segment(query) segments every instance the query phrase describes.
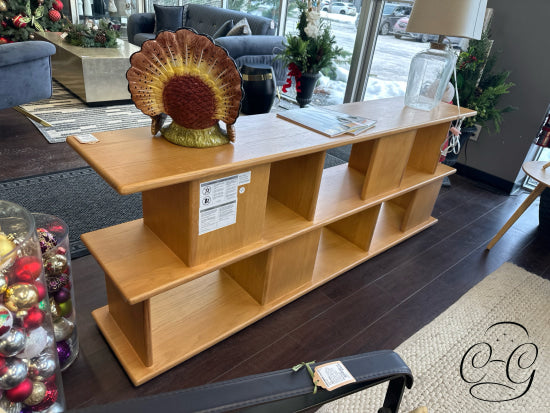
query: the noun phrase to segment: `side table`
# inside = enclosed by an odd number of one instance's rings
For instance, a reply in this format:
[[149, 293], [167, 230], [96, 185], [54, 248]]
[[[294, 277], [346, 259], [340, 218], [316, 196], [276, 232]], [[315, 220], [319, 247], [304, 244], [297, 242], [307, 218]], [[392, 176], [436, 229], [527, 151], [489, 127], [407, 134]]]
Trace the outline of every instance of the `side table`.
[[518, 208], [510, 218], [490, 242], [486, 247], [489, 251], [500, 239], [506, 232], [527, 209], [538, 196], [542, 193], [545, 188], [550, 187], [550, 162], [546, 163], [543, 161], [531, 161], [523, 164], [522, 169], [527, 175], [539, 182], [535, 188]]

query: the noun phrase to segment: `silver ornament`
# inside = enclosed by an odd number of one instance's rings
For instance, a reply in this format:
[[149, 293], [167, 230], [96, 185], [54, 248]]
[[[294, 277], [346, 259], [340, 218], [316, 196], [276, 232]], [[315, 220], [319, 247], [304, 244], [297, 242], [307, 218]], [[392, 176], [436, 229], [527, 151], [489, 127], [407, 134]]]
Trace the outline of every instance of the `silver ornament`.
[[0, 413], [20, 413], [23, 407], [21, 403], [17, 403], [11, 402], [6, 398], [2, 398], [0, 401]]
[[74, 323], [62, 317], [56, 320], [53, 325], [54, 327], [54, 333], [56, 342], [66, 340], [71, 336], [74, 329]]
[[22, 382], [27, 376], [27, 365], [24, 361], [17, 358], [5, 358], [5, 368], [1, 370], [4, 372], [0, 377], [0, 389], [10, 389], [16, 386]]
[[38, 380], [44, 380], [52, 376], [55, 372], [57, 367], [56, 360], [57, 356], [47, 352], [45, 352], [30, 360], [28, 366], [28, 371], [29, 377]]
[[12, 328], [5, 334], [0, 338], [0, 353], [6, 356], [14, 356], [25, 348], [27, 337], [23, 330], [16, 328]]

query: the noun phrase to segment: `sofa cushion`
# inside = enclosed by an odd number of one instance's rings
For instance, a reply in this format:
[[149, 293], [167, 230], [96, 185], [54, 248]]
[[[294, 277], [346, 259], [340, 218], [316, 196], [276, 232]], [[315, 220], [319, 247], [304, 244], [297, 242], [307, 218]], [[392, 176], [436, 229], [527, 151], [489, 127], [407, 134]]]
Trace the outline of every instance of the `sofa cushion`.
[[154, 33], [158, 33], [164, 30], [169, 30], [174, 31], [182, 27], [183, 19], [183, 6], [163, 6], [154, 4], [155, 14], [155, 28]]
[[227, 36], [250, 35], [252, 35], [251, 31], [247, 18], [243, 18], [233, 26], [233, 27], [227, 34]]
[[152, 33], [139, 33], [134, 36], [134, 44], [138, 46], [142, 46], [143, 43], [147, 40], [151, 40], [156, 38], [156, 34]]
[[223, 25], [228, 19], [237, 22], [246, 17], [253, 35], [273, 35], [275, 32], [275, 24], [273, 20], [261, 16], [257, 16], [238, 11], [198, 4], [190, 3], [185, 6], [184, 17], [184, 26], [193, 28], [199, 33], [213, 35], [221, 25]]
[[234, 25], [234, 21], [233, 20], [229, 20], [224, 23], [224, 24], [220, 26], [212, 36], [215, 39], [226, 36], [231, 29], [232, 29]]

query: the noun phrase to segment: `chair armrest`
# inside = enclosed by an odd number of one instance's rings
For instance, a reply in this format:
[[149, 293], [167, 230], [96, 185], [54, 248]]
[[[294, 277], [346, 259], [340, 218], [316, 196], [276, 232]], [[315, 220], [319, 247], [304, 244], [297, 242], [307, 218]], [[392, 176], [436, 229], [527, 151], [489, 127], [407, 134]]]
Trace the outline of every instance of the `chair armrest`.
[[25, 42], [7, 43], [9, 44], [0, 45], [0, 67], [16, 64], [48, 57], [56, 53], [56, 49], [53, 44], [45, 41], [23, 41]]
[[154, 33], [155, 23], [155, 13], [137, 13], [131, 14], [128, 18], [127, 27], [127, 31], [128, 41], [134, 45], [134, 36], [139, 33]]
[[[314, 386], [307, 369], [303, 368], [296, 372], [290, 369], [255, 375], [168, 393], [83, 409], [82, 413], [91, 413], [96, 412], [109, 413], [131, 411], [135, 413], [156, 411], [201, 412], [210, 412], [241, 411], [263, 413], [289, 412], [322, 404], [388, 381], [390, 382], [382, 410], [397, 413], [405, 386], [412, 387], [413, 378], [410, 370], [399, 356], [393, 351], [385, 350], [339, 358], [357, 381], [329, 392], [321, 388], [313, 395]], [[315, 365], [326, 363], [322, 362]]]
[[228, 36], [215, 39], [216, 44], [225, 48], [233, 59], [237, 59], [238, 57], [252, 55], [272, 55], [281, 53], [285, 47], [283, 42], [286, 39], [282, 36], [258, 35], [250, 35], [246, 36]]

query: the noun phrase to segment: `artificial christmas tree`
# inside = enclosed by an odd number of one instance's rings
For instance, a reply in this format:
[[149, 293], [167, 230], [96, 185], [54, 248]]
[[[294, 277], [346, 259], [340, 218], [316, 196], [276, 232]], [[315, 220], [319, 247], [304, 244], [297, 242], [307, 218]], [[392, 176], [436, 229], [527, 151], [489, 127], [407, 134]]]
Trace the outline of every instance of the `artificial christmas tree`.
[[50, 31], [61, 32], [69, 23], [62, 12], [63, 4], [61, 0], [0, 0], [0, 36], [7, 42], [14, 42], [34, 39], [34, 33], [38, 31]]

